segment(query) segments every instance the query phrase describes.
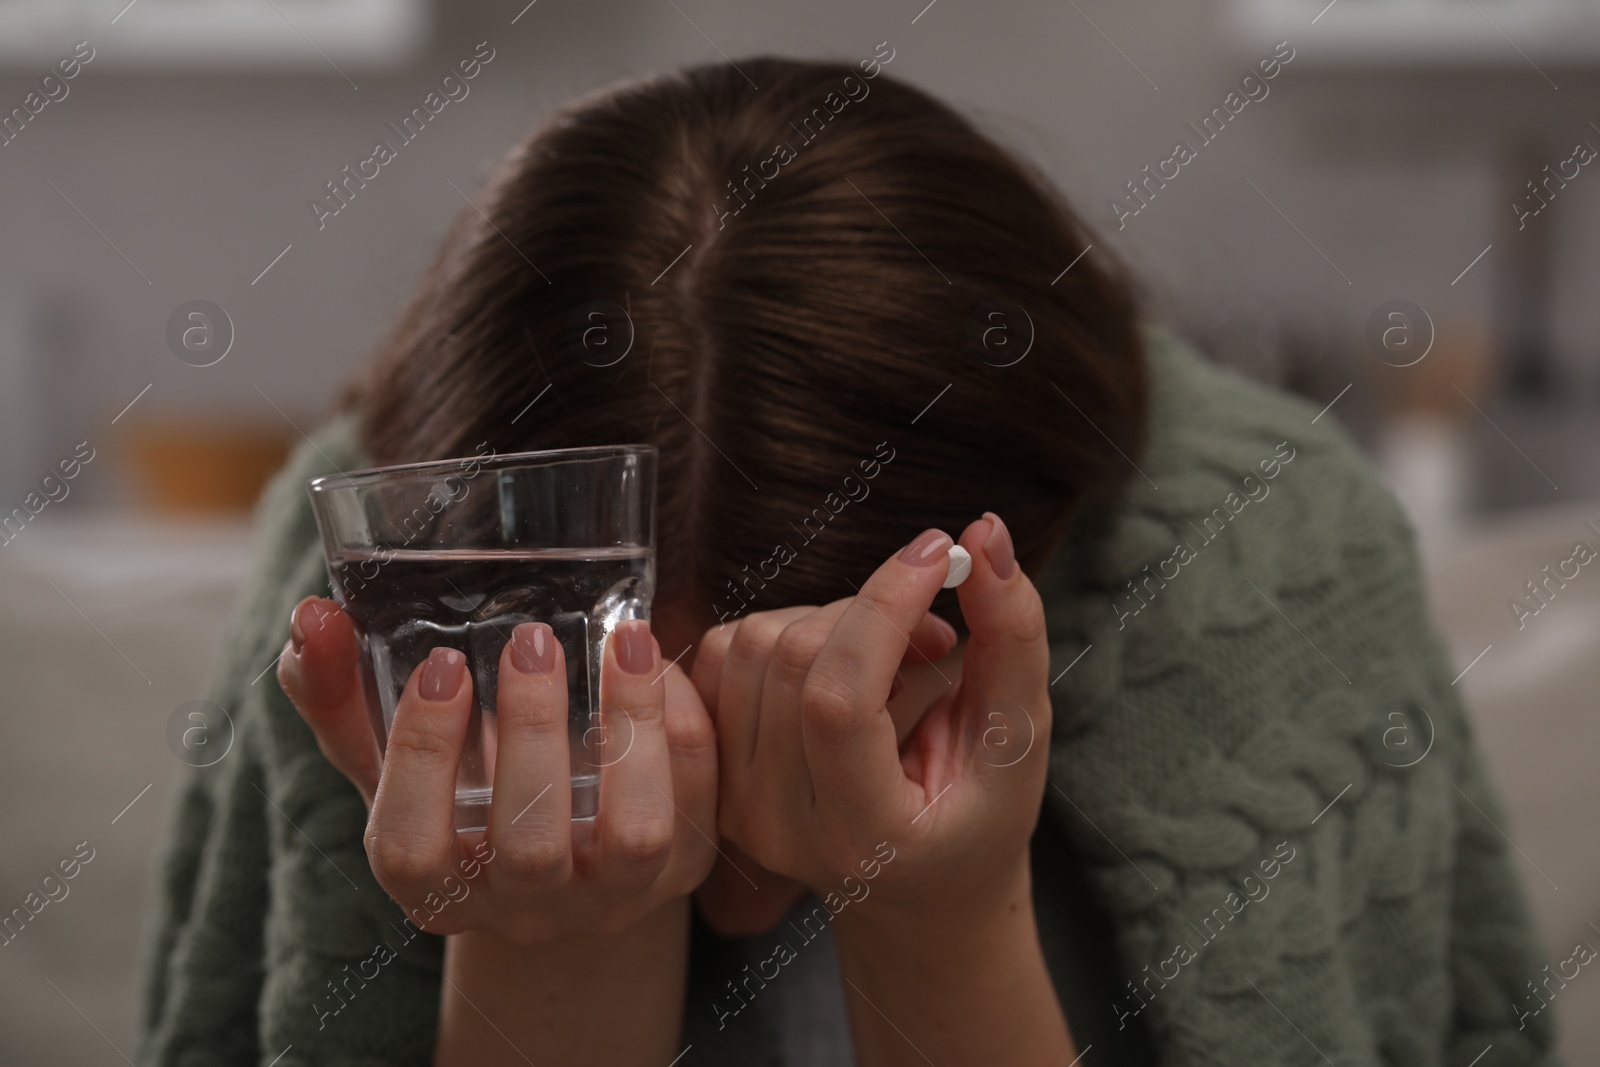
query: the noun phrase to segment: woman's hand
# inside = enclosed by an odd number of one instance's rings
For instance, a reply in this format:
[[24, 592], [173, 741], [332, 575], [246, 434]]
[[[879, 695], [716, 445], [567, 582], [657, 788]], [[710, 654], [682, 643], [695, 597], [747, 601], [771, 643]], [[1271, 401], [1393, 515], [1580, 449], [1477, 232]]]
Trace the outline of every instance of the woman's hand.
[[720, 755], [722, 832], [759, 864], [823, 893], [839, 892], [886, 841], [897, 857], [876, 875], [870, 890], [881, 915], [889, 910], [912, 917], [962, 911], [995, 893], [998, 873], [1023, 863], [1043, 792], [1051, 711], [1047, 689], [1048, 654], [1042, 606], [1033, 585], [1015, 565], [1008, 533], [995, 517], [969, 525], [961, 542], [973, 557], [972, 573], [957, 593], [970, 631], [959, 676], [931, 706], [895, 716], [890, 707], [898, 671], [922, 632], [933, 639], [926, 614], [946, 575], [950, 536], [930, 529], [874, 573], [856, 596], [819, 608], [795, 608], [749, 616], [705, 634], [693, 675], [715, 717]]
[[[674, 665], [662, 670], [659, 648], [646, 622], [624, 622], [607, 643], [602, 665], [601, 716], [607, 727], [626, 721], [633, 740], [626, 754], [601, 770], [599, 813], [593, 824], [571, 822], [566, 671], [561, 646], [544, 623], [518, 625], [499, 657], [492, 802], [485, 834], [458, 834], [454, 827], [455, 784], [474, 696], [472, 679], [460, 652], [436, 648], [406, 683], [380, 759], [359, 677], [357, 639], [350, 619], [330, 601], [311, 597], [296, 606], [278, 680], [313, 730], [326, 757], [358, 787], [370, 808], [364, 844], [377, 881], [424, 930], [452, 935], [447, 942], [435, 1064], [443, 1067], [538, 1063], [664, 1064], [678, 1047], [687, 971], [688, 894], [705, 876], [715, 855], [716, 751], [709, 718], [690, 680]], [[594, 1027], [593, 1006], [621, 1001], [629, 1006], [630, 1027]]]
[[[474, 695], [464, 656], [439, 647], [410, 676], [397, 707], [384, 758], [379, 757], [358, 672], [358, 645], [351, 619], [329, 600], [308, 597], [293, 612], [290, 643], [280, 660], [277, 679], [313, 730], [326, 757], [355, 784], [369, 804], [366, 851], [378, 883], [431, 933], [483, 930], [520, 945], [539, 945], [576, 932], [617, 933], [695, 888], [711, 867], [716, 787], [715, 747], [709, 718], [690, 680], [675, 666], [662, 671], [659, 650], [646, 621], [624, 622], [608, 642], [602, 665], [602, 721], [634, 739], [627, 755], [601, 770], [599, 813], [593, 825], [571, 822], [566, 670], [562, 649], [547, 624], [527, 623], [516, 627], [500, 655], [493, 799], [483, 846], [454, 828], [455, 783]], [[469, 893], [433, 914], [447, 886], [482, 867]]]
[[937, 1049], [940, 1064], [1068, 1063], [1075, 1051], [1044, 961], [1033, 917], [1028, 847], [1044, 790], [1051, 716], [1045, 622], [1039, 595], [1015, 562], [1009, 533], [992, 513], [967, 528], [960, 541], [973, 558], [971, 575], [957, 593], [970, 634], [960, 666], [933, 664], [949, 685], [944, 695], [896, 703], [897, 678], [904, 656], [928, 636], [927, 612], [947, 573], [949, 535], [930, 529], [872, 574], [856, 596], [827, 606], [753, 615], [705, 637], [692, 672], [715, 717], [720, 755], [719, 829], [755, 861], [816, 891], [824, 902], [814, 915], [835, 925], [858, 1062], [864, 1067], [925, 1062], [924, 1049]]
[[[751, 858], [738, 844], [724, 836], [713, 871], [695, 894], [702, 915], [713, 930], [724, 936], [751, 936], [771, 930], [805, 894], [806, 886], [792, 878], [773, 873]], [[739, 626], [748, 627], [742, 639], [753, 647], [762, 648], [770, 644], [788, 623], [817, 611], [816, 607], [799, 607], [748, 616], [710, 631], [691, 672], [707, 708], [715, 719], [723, 665]], [[944, 660], [958, 642], [953, 626], [936, 616], [927, 613], [910, 634], [910, 641], [902, 666], [912, 666]], [[888, 704], [890, 714], [895, 722], [897, 740], [903, 740], [915, 726], [927, 704], [926, 693], [915, 686], [901, 696], [901, 674], [897, 673]]]

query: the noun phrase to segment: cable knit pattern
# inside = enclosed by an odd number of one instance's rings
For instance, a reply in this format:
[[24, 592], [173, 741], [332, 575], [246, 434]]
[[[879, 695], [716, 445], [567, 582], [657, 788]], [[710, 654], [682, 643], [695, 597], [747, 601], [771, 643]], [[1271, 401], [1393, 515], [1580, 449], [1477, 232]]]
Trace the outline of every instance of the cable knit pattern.
[[[1448, 664], [1429, 622], [1412, 531], [1396, 503], [1348, 441], [1309, 406], [1203, 363], [1159, 333], [1150, 346], [1154, 383], [1151, 441], [1125, 496], [1109, 516], [1087, 515], [1042, 582], [1053, 644], [1053, 678], [1083, 655], [1052, 687], [1057, 718], [1048, 799], [1084, 857], [1114, 922], [1126, 976], [1141, 985], [1106, 1012], [1137, 1014], [1152, 1030], [1163, 1063], [1181, 1067], [1250, 1063], [1465, 1067], [1492, 1044], [1477, 1066], [1553, 1064], [1548, 1013], [1521, 1030], [1512, 1006], [1541, 965], [1507, 844], [1487, 820], [1504, 825], [1474, 749]], [[1260, 865], [1284, 842], [1293, 857], [1265, 880]], [[1268, 480], [1261, 464], [1291, 455]], [[1180, 543], [1193, 550], [1187, 563], [1173, 560]]]
[[[1549, 1011], [1520, 1031], [1512, 1005], [1541, 964], [1507, 844], [1487, 820], [1505, 825], [1474, 750], [1446, 660], [1428, 621], [1413, 538], [1401, 512], [1350, 444], [1307, 406], [1207, 365], [1165, 334], [1152, 333], [1152, 438], [1125, 495], [1113, 505], [1087, 509], [1041, 581], [1053, 644], [1052, 784], [1045, 797], [1112, 920], [1125, 978], [1146, 984], [1115, 1003], [1068, 1005], [1069, 1019], [1101, 1011], [1114, 1026], [1122, 1012], [1150, 1030], [1162, 1065], [1305, 1065], [1439, 1067], [1475, 1067], [1554, 1067]], [[293, 603], [328, 586], [303, 483], [309, 476], [364, 464], [351, 422], [339, 421], [298, 452], [262, 502], [263, 546], [211, 696], [232, 714], [239, 732], [230, 757], [193, 775], [179, 803], [148, 952], [141, 1065], [276, 1064], [280, 1067], [358, 1067], [431, 1063], [441, 985], [441, 939], [413, 934], [371, 876], [361, 843], [365, 814], [359, 794], [328, 764], [270, 673], [251, 684], [281, 649]], [[780, 1065], [776, 1036], [756, 1002], [719, 1032], [709, 1006], [739, 964], [730, 944], [697, 929], [685, 1021], [686, 1065]], [[1073, 921], [1045, 889], [1035, 895], [1048, 957], [1063, 962], [1050, 931]], [[381, 942], [398, 952], [375, 978], [349, 980]], [[1170, 963], [1180, 942], [1194, 958]], [[1279, 461], [1270, 481], [1260, 463]]]

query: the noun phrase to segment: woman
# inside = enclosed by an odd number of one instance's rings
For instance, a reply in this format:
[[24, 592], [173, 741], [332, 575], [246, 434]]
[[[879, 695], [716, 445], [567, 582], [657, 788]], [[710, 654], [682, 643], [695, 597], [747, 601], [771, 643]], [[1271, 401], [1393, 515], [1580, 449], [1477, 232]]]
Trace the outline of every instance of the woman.
[[[1550, 1019], [1516, 1009], [1539, 959], [1491, 795], [1429, 622], [1409, 527], [1349, 444], [1303, 405], [1208, 367], [1167, 335], [1141, 329], [1131, 290], [1046, 185], [941, 104], [881, 74], [891, 51], [849, 67], [770, 60], [706, 67], [610, 90], [569, 107], [513, 152], [459, 223], [393, 335], [347, 397], [345, 414], [299, 452], [264, 502], [266, 546], [214, 696], [240, 723], [234, 756], [196, 775], [183, 798], [149, 965], [143, 1063], [345, 1064], [994, 1063], [1550, 1064]], [[412, 676], [380, 759], [356, 682], [357, 636], [332, 600], [302, 484], [309, 476], [370, 465], [633, 440], [661, 447], [658, 591], [653, 622], [623, 624], [603, 662], [607, 720], [635, 732], [631, 755], [602, 774], [600, 819], [571, 833], [565, 791], [532, 788], [565, 766], [560, 651], [542, 626], [518, 627], [500, 661], [501, 768], [486, 838], [473, 844], [450, 829], [452, 777], [472, 688], [458, 656], [438, 650]], [[973, 558], [966, 584], [941, 592], [956, 540]], [[281, 650], [276, 686], [249, 682]]]

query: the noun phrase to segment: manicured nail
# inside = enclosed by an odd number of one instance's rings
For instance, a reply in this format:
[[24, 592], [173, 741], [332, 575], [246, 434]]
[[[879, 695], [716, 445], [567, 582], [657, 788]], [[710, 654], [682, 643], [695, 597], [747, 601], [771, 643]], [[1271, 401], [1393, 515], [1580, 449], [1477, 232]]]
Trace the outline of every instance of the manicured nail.
[[946, 533], [937, 529], [929, 529], [920, 535], [899, 553], [899, 559], [908, 565], [922, 567], [929, 566], [943, 558], [954, 541]]
[[305, 631], [301, 621], [302, 615], [314, 601], [314, 598], [307, 598], [299, 603], [291, 612], [291, 622], [290, 626], [291, 642], [293, 650], [298, 653], [303, 649], [306, 639]]
[[522, 623], [513, 630], [511, 641], [511, 661], [514, 667], [523, 674], [547, 675], [554, 667], [554, 640], [552, 628], [546, 622]]
[[990, 534], [983, 544], [984, 551], [996, 576], [1002, 580], [1008, 579], [1014, 572], [1016, 568], [1013, 543], [1008, 530], [999, 516], [991, 512], [986, 512], [983, 516], [991, 521], [993, 528]]
[[437, 702], [448, 701], [458, 693], [466, 674], [466, 657], [456, 649], [434, 648], [425, 662], [419, 682], [419, 693], [426, 700]]
[[625, 672], [638, 675], [648, 673], [654, 666], [654, 645], [648, 620], [629, 620], [620, 623], [616, 629], [616, 654], [619, 665]]

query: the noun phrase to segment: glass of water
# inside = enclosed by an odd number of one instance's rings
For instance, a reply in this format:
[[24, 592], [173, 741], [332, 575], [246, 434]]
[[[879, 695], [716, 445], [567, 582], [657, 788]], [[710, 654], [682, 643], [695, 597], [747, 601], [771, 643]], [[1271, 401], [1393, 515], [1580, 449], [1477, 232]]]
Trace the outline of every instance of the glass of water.
[[362, 651], [362, 673], [374, 730], [382, 750], [407, 679], [434, 647], [454, 648], [466, 656], [476, 700], [456, 781], [455, 823], [459, 831], [486, 827], [495, 767], [497, 678], [501, 651], [518, 623], [545, 622], [563, 648], [567, 671], [573, 819], [592, 819], [597, 812], [599, 773], [605, 758], [600, 696], [601, 660], [607, 637], [621, 621], [649, 618], [655, 563], [654, 516], [657, 452], [654, 446], [623, 445], [501, 455], [481, 453], [474, 457], [341, 473], [313, 479], [306, 484], [321, 534], [334, 598], [354, 621]]

